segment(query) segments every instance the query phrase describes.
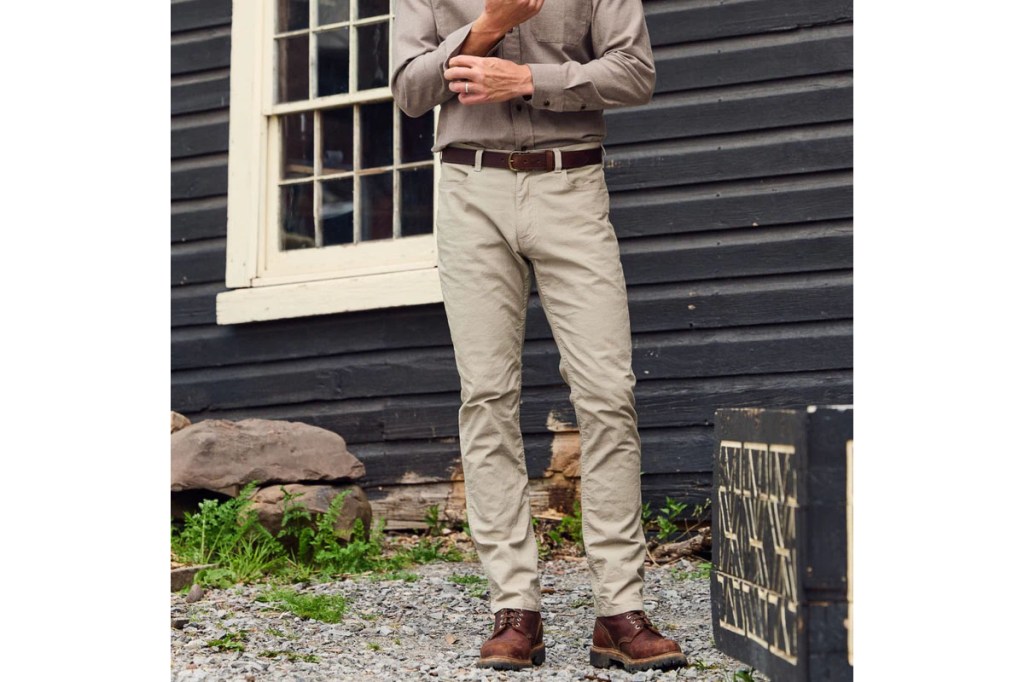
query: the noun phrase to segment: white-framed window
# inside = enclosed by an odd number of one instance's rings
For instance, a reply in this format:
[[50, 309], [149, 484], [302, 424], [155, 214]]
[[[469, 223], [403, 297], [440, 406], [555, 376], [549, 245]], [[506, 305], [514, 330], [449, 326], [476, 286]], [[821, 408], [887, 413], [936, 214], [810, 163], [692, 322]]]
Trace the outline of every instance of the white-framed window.
[[437, 160], [432, 152], [435, 114], [409, 119], [394, 103], [388, 85], [392, 15], [391, 0], [237, 0], [233, 2], [226, 283], [232, 290], [217, 296], [217, 321], [225, 324], [441, 301], [434, 232], [434, 206]]

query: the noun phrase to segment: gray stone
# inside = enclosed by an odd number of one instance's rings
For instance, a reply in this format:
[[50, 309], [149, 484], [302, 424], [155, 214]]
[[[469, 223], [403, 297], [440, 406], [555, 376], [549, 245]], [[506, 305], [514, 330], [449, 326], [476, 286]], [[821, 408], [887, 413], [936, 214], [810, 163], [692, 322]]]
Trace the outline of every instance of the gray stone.
[[348, 449], [342, 437], [328, 430], [303, 423], [260, 419], [248, 419], [235, 422], [224, 420], [205, 420], [171, 434], [171, 492], [189, 490], [210, 490], [235, 497], [244, 485], [250, 482], [329, 482], [352, 481], [365, 476], [365, 467]]
[[199, 601], [204, 596], [205, 592], [204, 588], [198, 584], [193, 584], [185, 599], [187, 603], [193, 603]]
[[212, 567], [216, 564], [202, 564], [204, 565], [186, 566], [171, 569], [171, 592], [177, 592], [192, 584], [196, 574], [203, 569]]

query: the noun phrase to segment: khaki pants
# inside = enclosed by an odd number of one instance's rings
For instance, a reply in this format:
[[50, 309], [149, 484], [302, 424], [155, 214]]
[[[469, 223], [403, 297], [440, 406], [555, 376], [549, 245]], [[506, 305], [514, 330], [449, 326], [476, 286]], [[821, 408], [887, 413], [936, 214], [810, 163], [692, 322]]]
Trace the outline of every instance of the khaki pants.
[[[608, 217], [609, 198], [601, 165], [548, 172], [525, 172], [441, 163], [437, 232], [441, 288], [461, 382], [460, 436], [470, 530], [490, 585], [492, 612], [505, 607], [540, 611], [537, 546], [531, 520], [527, 474], [519, 417], [522, 351], [529, 286], [528, 260], [532, 263], [540, 297], [560, 354], [559, 371], [569, 387], [581, 434], [581, 500], [584, 540], [598, 617], [643, 608], [645, 540], [641, 519], [640, 450], [633, 390], [636, 381], [631, 364], [631, 338], [625, 286], [616, 236]], [[566, 150], [596, 146], [582, 144], [562, 147]]]

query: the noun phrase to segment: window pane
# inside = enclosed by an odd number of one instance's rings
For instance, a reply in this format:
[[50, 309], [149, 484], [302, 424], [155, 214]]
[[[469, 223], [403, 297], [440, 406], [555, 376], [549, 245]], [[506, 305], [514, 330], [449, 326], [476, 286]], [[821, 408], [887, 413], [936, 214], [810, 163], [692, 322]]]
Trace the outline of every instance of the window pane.
[[309, 34], [299, 36], [278, 40], [278, 102], [286, 102], [309, 99]]
[[401, 127], [401, 162], [410, 162], [432, 159], [431, 147], [433, 143], [433, 113], [429, 112], [417, 118], [411, 118], [400, 111]]
[[326, 110], [322, 112], [321, 127], [323, 139], [323, 175], [353, 170], [353, 110], [348, 108]]
[[313, 186], [312, 182], [285, 186], [281, 188], [281, 249], [286, 250], [315, 247], [315, 233], [313, 207]]
[[381, 15], [389, 14], [390, 10], [390, 4], [389, 0], [358, 0], [357, 10], [359, 18], [364, 18]]
[[278, 0], [278, 14], [277, 31], [281, 32], [308, 28], [309, 24], [309, 4], [308, 0]]
[[349, 89], [349, 28], [344, 28], [337, 30], [322, 32], [317, 34], [317, 60], [318, 82], [318, 96], [325, 96], [342, 93], [347, 93]]
[[323, 204], [321, 212], [323, 243], [324, 246], [353, 243], [353, 182], [351, 178], [340, 180], [322, 182], [322, 198]]
[[400, 176], [402, 205], [401, 212], [401, 235], [406, 236], [431, 233], [433, 220], [433, 167], [426, 167], [402, 171]]
[[349, 20], [349, 4], [348, 0], [319, 0], [318, 9], [318, 25], [325, 25]]
[[362, 168], [366, 169], [371, 168], [391, 165], [392, 161], [393, 133], [393, 105], [391, 101], [360, 106], [361, 119]]
[[393, 189], [392, 172], [378, 174], [361, 177], [360, 240], [389, 239], [393, 237], [393, 203], [392, 199]]
[[314, 141], [312, 112], [305, 112], [281, 116], [282, 146], [282, 162], [281, 177], [285, 179], [310, 176], [314, 171]]
[[358, 89], [369, 89], [388, 85], [388, 24], [383, 22], [358, 27], [359, 54], [358, 69]]

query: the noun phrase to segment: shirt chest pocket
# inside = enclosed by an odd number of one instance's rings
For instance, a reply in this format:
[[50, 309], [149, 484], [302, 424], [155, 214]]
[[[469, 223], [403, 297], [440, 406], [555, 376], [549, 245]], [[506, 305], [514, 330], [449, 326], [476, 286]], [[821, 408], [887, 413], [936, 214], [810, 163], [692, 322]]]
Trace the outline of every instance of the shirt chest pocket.
[[541, 43], [577, 44], [582, 40], [590, 25], [592, 10], [592, 0], [546, 0], [540, 12], [526, 23], [534, 39]]

